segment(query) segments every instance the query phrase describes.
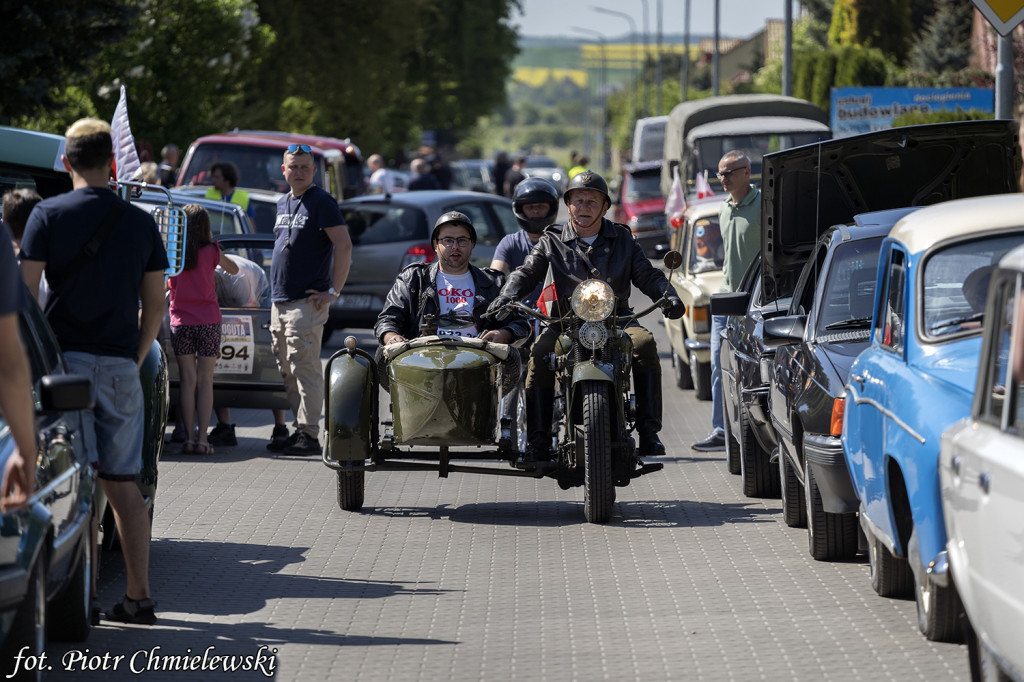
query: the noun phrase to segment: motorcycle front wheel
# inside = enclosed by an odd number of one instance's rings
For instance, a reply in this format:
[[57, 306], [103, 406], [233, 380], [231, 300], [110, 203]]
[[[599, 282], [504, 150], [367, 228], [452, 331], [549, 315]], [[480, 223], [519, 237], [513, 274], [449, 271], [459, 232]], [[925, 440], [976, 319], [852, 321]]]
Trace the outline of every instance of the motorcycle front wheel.
[[582, 418], [584, 462], [584, 510], [587, 521], [591, 523], [607, 523], [610, 517], [615, 495], [612, 467], [611, 424], [611, 406], [608, 383], [597, 381], [582, 381], [579, 387], [582, 398]]

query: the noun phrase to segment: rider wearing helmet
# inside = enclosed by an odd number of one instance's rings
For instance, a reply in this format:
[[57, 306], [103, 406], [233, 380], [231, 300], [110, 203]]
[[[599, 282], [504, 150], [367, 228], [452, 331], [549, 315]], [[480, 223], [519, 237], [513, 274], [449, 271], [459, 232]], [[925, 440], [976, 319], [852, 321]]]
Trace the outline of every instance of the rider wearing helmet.
[[[520, 266], [539, 240], [544, 229], [555, 222], [558, 214], [559, 198], [557, 189], [546, 180], [539, 178], [528, 178], [517, 185], [513, 198], [513, 212], [522, 229], [515, 233], [503, 237], [496, 249], [490, 267], [506, 274]], [[541, 284], [523, 300], [529, 305], [533, 305], [540, 293]]]
[[[603, 279], [612, 287], [619, 306], [617, 315], [631, 314], [628, 301], [634, 285], [655, 302], [667, 293], [669, 304], [665, 315], [673, 319], [683, 316], [685, 308], [663, 273], [648, 260], [627, 226], [603, 218], [611, 203], [607, 183], [599, 174], [586, 170], [571, 179], [563, 197], [569, 211], [569, 220], [558, 230], [546, 230], [521, 267], [512, 272], [498, 299], [491, 304], [490, 311], [496, 311], [511, 301], [521, 300], [543, 282], [550, 266], [558, 306], [566, 307], [578, 282], [591, 278]], [[661, 426], [662, 409], [660, 360], [653, 335], [635, 321], [625, 328], [633, 343], [633, 379], [637, 402], [637, 426], [640, 456], [665, 455], [665, 449], [658, 436]], [[554, 373], [546, 360], [562, 330], [559, 324], [550, 324], [539, 336], [531, 349], [526, 385], [528, 446], [526, 461], [544, 461], [550, 459], [552, 405], [554, 401]]]
[[470, 218], [459, 211], [451, 211], [439, 217], [430, 236], [436, 257], [432, 262], [414, 263], [403, 269], [389, 293], [374, 329], [376, 339], [384, 345], [414, 338], [422, 334], [423, 325], [433, 319], [438, 328], [437, 333], [465, 336], [476, 336], [499, 343], [509, 343], [529, 336], [530, 326], [522, 316], [514, 316], [502, 321], [481, 317], [489, 305], [498, 295], [504, 280], [503, 274], [489, 269], [480, 269], [469, 262], [478, 237]]

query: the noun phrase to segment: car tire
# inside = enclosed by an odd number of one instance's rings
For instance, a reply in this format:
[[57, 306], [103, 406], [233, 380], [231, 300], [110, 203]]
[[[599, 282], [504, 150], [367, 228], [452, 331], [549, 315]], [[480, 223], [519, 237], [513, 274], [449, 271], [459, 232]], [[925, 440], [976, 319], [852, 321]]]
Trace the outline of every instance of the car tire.
[[952, 582], [946, 587], [940, 586], [930, 579], [921, 561], [916, 527], [911, 536], [908, 545], [908, 555], [913, 566], [918, 566], [921, 575], [919, 580], [915, 578], [915, 595], [919, 629], [924, 637], [930, 641], [949, 642], [957, 643], [962, 641], [960, 618], [963, 608], [957, 589]]
[[749, 416], [741, 404], [738, 410], [739, 416], [739, 443], [742, 485], [744, 495], [748, 497], [761, 498], [780, 497], [778, 463], [770, 463], [770, 456], [757, 441], [749, 422]]
[[341, 509], [347, 511], [360, 511], [364, 505], [365, 471], [337, 471], [338, 504]]
[[740, 447], [734, 433], [728, 410], [723, 403], [723, 422], [727, 465], [727, 469], [730, 474], [737, 475], [741, 474]]
[[63, 593], [49, 604], [54, 614], [60, 614], [60, 618], [50, 619], [47, 624], [49, 638], [54, 641], [71, 642], [80, 642], [86, 640], [91, 630], [91, 610], [92, 606], [91, 591], [93, 549], [89, 528], [80, 541], [82, 547], [75, 569]]
[[804, 484], [809, 550], [812, 557], [817, 561], [834, 560], [844, 560], [852, 558], [856, 555], [858, 547], [858, 521], [856, 513], [831, 513], [824, 511], [822, 497], [809, 463], [805, 463], [804, 474]]
[[782, 505], [783, 519], [787, 526], [794, 528], [801, 528], [807, 525], [807, 508], [802, 485], [796, 475], [793, 464], [789, 460], [787, 455], [782, 451], [781, 446], [775, 450], [778, 455], [778, 462], [780, 478], [780, 493]]
[[23, 664], [18, 669], [18, 674], [9, 678], [14, 669], [13, 665], [19, 652], [27, 648], [26, 656], [40, 657], [46, 649], [46, 592], [48, 555], [45, 546], [39, 553], [30, 573], [26, 593], [21, 603], [17, 608], [9, 633], [0, 653], [0, 660], [4, 661], [3, 678], [20, 681], [25, 680], [42, 680], [42, 665], [33, 670], [27, 670]]
[[913, 575], [908, 562], [905, 558], [894, 556], [877, 537], [869, 533], [868, 540], [868, 547], [870, 578], [872, 587], [879, 596], [893, 598], [906, 598], [912, 595], [914, 585], [913, 580]]
[[695, 392], [696, 398], [702, 401], [708, 401], [712, 399], [711, 388], [711, 367], [710, 362], [706, 363], [702, 363], [697, 360], [695, 353], [691, 353], [689, 357], [689, 367]]
[[691, 374], [688, 366], [677, 353], [673, 349], [672, 354], [672, 361], [675, 379], [677, 387], [682, 390], [689, 390], [693, 388], [693, 383]]

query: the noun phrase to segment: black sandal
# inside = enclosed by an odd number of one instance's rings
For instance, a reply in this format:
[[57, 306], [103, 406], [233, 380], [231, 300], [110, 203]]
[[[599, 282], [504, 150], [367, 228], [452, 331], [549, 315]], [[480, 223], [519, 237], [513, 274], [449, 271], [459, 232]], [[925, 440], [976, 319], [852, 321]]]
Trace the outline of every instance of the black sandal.
[[156, 602], [151, 598], [145, 598], [138, 600], [132, 600], [125, 595], [121, 600], [105, 613], [106, 620], [131, 624], [154, 625], [157, 619], [155, 612]]

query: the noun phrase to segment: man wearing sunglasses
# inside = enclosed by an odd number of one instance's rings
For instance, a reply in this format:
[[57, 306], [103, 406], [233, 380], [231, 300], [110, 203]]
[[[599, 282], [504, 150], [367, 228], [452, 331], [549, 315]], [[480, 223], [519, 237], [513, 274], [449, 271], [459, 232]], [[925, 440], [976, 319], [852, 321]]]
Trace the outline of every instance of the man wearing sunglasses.
[[324, 396], [324, 385], [320, 356], [324, 324], [328, 321], [330, 305], [337, 297], [347, 278], [351, 261], [352, 245], [348, 231], [335, 199], [327, 192], [314, 184], [315, 167], [310, 145], [288, 145], [283, 157], [282, 171], [290, 191], [279, 200], [274, 232], [275, 240], [271, 268], [271, 341], [294, 418], [294, 432], [285, 440], [272, 442], [267, 449], [297, 456], [317, 455], [321, 452], [318, 434]]
[[[760, 250], [761, 234], [760, 190], [750, 183], [750, 160], [744, 153], [735, 150], [726, 153], [719, 163], [717, 176], [729, 195], [723, 202], [719, 214], [719, 226], [724, 247], [723, 279], [719, 293], [727, 293], [736, 291], [745, 272]], [[712, 316], [710, 349], [711, 357], [712, 430], [705, 439], [692, 444], [692, 450], [706, 452], [725, 451], [725, 438], [721, 386], [721, 367], [720, 360], [721, 334], [728, 319], [724, 316]]]
[[493, 317], [485, 319], [481, 317], [498, 294], [504, 282], [503, 273], [489, 268], [481, 269], [471, 264], [470, 259], [477, 237], [475, 228], [466, 214], [451, 210], [436, 221], [430, 239], [438, 259], [431, 263], [417, 263], [404, 268], [388, 295], [385, 305], [374, 328], [375, 336], [383, 346], [421, 336], [424, 322], [432, 319], [438, 335], [454, 335], [476, 337], [499, 343], [509, 343], [530, 335], [530, 325], [522, 316], [514, 316], [500, 322]]

